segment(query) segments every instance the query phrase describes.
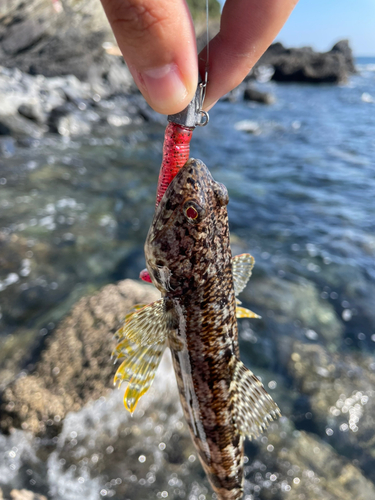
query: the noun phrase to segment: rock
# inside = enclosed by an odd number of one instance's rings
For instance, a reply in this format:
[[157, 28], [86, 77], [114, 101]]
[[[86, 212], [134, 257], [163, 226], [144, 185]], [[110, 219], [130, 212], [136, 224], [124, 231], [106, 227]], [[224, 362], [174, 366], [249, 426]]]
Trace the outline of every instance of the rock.
[[242, 131], [256, 135], [258, 135], [261, 133], [261, 129], [258, 123], [254, 121], [250, 120], [242, 120], [236, 123], [235, 122], [234, 128], [239, 131]]
[[22, 116], [17, 115], [7, 116], [0, 116], [0, 135], [10, 135], [18, 137], [21, 136], [26, 136], [31, 137], [37, 139], [43, 136], [47, 129], [44, 127], [39, 125], [32, 121], [27, 119]]
[[35, 433], [45, 433], [48, 427], [53, 434], [61, 426], [61, 422], [68, 411], [76, 411], [89, 401], [94, 400], [105, 394], [112, 385], [114, 367], [110, 360], [111, 353], [115, 343], [113, 335], [128, 310], [137, 303], [148, 303], [156, 299], [159, 294], [153, 287], [126, 279], [116, 285], [107, 285], [96, 295], [84, 298], [79, 301], [68, 316], [51, 336], [47, 347], [32, 373], [20, 378], [6, 388], [1, 397], [0, 428], [8, 433], [13, 427], [21, 427]]
[[[10, 500], [48, 500], [46, 499], [48, 498], [43, 495], [33, 492], [29, 490], [23, 489], [22, 490], [12, 489], [10, 492]], [[0, 487], [0, 500], [6, 500], [1, 489]]]
[[22, 104], [18, 109], [18, 113], [22, 116], [31, 120], [35, 121], [39, 123], [45, 123], [46, 119], [46, 114], [42, 111], [38, 105], [40, 103], [34, 102], [36, 103]]
[[341, 340], [341, 336], [344, 329], [342, 324], [335, 312], [332, 306], [321, 298], [317, 289], [313, 283], [304, 279], [300, 279], [297, 283], [275, 277], [270, 278], [253, 279], [250, 286], [245, 289], [241, 297], [244, 301], [248, 301], [251, 306], [256, 306], [256, 311], [263, 315], [272, 316], [273, 320], [281, 324], [289, 322], [293, 323], [298, 320], [302, 328], [316, 332], [328, 345], [336, 344]]
[[341, 453], [356, 461], [370, 478], [375, 481], [375, 460], [373, 454], [374, 441], [375, 387], [375, 357], [358, 353], [340, 353], [330, 354], [321, 345], [308, 345], [295, 341], [289, 363], [289, 372], [302, 393], [308, 396], [308, 410], [313, 423], [322, 434], [326, 434], [331, 445]]
[[320, 53], [313, 51], [310, 47], [285, 49], [280, 42], [271, 45], [255, 66], [253, 73], [257, 75], [257, 68], [266, 65], [274, 67], [273, 80], [282, 82], [317, 83], [346, 83], [349, 74], [355, 72], [354, 62], [348, 42], [345, 40], [336, 44], [331, 51]]
[[41, 74], [49, 76], [73, 74], [82, 79], [87, 78], [90, 68], [96, 64], [100, 65], [106, 55], [102, 45], [105, 40], [112, 40], [113, 36], [101, 5], [94, 0], [64, 0], [60, 1], [42, 0], [35, 0], [25, 3], [14, 0], [7, 0], [0, 21], [0, 33], [2, 40], [0, 51], [0, 64], [9, 67], [17, 67], [26, 72], [34, 74]]
[[254, 87], [250, 85], [246, 87], [246, 88], [243, 95], [244, 100], [258, 102], [258, 103], [267, 104], [273, 104], [275, 101], [275, 97], [270, 93], [266, 92], [262, 92], [254, 88]]
[[91, 131], [91, 124], [84, 118], [84, 113], [80, 112], [74, 105], [69, 103], [54, 109], [49, 116], [48, 124], [52, 132], [56, 132], [63, 136], [71, 136], [88, 135]]
[[333, 53], [339, 53], [343, 55], [349, 72], [354, 74], [356, 71], [352, 50], [349, 44], [349, 40], [345, 39], [338, 42], [333, 46], [330, 52]]
[[19, 490], [14, 489], [10, 491], [10, 496], [11, 500], [47, 500], [47, 497], [44, 496], [39, 494], [25, 489]]
[[249, 465], [245, 467], [246, 472], [245, 491], [263, 500], [271, 500], [275, 498], [282, 500], [314, 500], [321, 498], [327, 500], [350, 500], [354, 499], [369, 500], [373, 499], [375, 494], [375, 488], [372, 482], [365, 478], [360, 469], [341, 456], [328, 444], [315, 435], [307, 432], [296, 431], [288, 419], [283, 418], [277, 422], [271, 424], [266, 436], [254, 443], [259, 448], [254, 460], [249, 461]]

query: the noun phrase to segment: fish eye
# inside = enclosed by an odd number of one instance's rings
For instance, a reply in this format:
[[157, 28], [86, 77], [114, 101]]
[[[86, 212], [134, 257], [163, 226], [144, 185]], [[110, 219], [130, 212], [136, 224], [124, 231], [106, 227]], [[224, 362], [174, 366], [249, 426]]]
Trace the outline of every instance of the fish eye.
[[188, 218], [194, 220], [198, 217], [198, 212], [193, 206], [189, 206], [185, 209], [185, 213]]
[[205, 216], [205, 210], [193, 200], [189, 200], [185, 202], [183, 209], [185, 217], [191, 222], [195, 223], [201, 221]]

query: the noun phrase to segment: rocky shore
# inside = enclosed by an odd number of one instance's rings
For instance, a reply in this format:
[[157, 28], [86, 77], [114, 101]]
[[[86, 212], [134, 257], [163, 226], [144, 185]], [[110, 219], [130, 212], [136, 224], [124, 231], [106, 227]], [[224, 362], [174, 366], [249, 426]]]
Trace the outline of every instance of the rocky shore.
[[[0, 155], [11, 155], [15, 145], [14, 139], [26, 146], [29, 139], [38, 139], [49, 133], [59, 134], [65, 137], [84, 136], [110, 127], [121, 127], [144, 120], [161, 120], [144, 102], [135, 86], [131, 76], [116, 47], [110, 28], [99, 3], [92, 0], [35, 0], [25, 3], [13, 0], [2, 4], [0, 12]], [[328, 83], [344, 83], [355, 70], [351, 49], [347, 41], [343, 40], [326, 53], [316, 53], [310, 48], [286, 49], [280, 43], [272, 44], [250, 73], [246, 83], [225, 98], [231, 100], [241, 98], [271, 105], [275, 100], [273, 96], [253, 87], [251, 80], [265, 81], [270, 79], [285, 82]], [[219, 27], [214, 23], [211, 32], [212, 37]], [[198, 35], [198, 45], [203, 37]]]
[[[11, 155], [15, 145], [15, 140], [25, 145], [29, 139], [38, 139], [49, 133], [58, 134], [65, 137], [88, 136], [95, 128], [95, 133], [114, 127], [121, 127], [152, 120], [157, 121], [163, 119], [148, 107], [137, 90], [130, 74], [121, 56], [111, 55], [102, 49], [100, 63], [87, 67], [85, 72], [76, 70], [68, 65], [63, 72], [61, 67], [57, 67], [52, 71], [48, 60], [42, 62], [36, 73], [16, 58], [0, 58], [0, 63], [12, 65], [17, 61], [22, 69], [15, 67], [0, 67], [0, 154]], [[245, 83], [223, 98], [231, 101], [240, 99], [249, 100], [264, 104], [272, 104], [275, 100], [272, 95], [255, 88], [251, 82], [256, 79], [261, 82], [271, 79], [277, 81], [316, 83], [343, 83], [355, 70], [350, 48], [345, 40], [335, 45], [331, 51], [320, 55], [309, 49], [284, 49], [280, 43], [272, 45], [250, 73]], [[61, 76], [68, 69], [72, 74]], [[108, 41], [106, 47], [115, 47]], [[31, 57], [38, 57], [32, 53]]]

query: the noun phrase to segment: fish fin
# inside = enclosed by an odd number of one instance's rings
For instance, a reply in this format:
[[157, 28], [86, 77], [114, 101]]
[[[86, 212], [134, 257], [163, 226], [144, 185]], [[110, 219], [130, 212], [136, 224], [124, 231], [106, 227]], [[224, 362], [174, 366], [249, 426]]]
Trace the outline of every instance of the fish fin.
[[123, 326], [116, 332], [116, 336], [120, 339], [125, 338], [130, 340], [141, 346], [150, 345], [157, 343], [161, 343], [165, 341], [169, 332], [173, 326], [173, 311], [169, 305], [170, 300], [160, 299], [159, 300], [137, 309], [126, 316]]
[[234, 356], [231, 361], [233, 373], [232, 380], [230, 387], [230, 394], [233, 411], [233, 415], [237, 428], [241, 434], [250, 438], [258, 437], [268, 425], [270, 421], [281, 415], [279, 408], [265, 389], [263, 385], [257, 377], [240, 361]]
[[117, 346], [122, 344], [122, 352], [125, 357], [125, 359], [118, 368], [114, 378], [114, 382], [121, 381], [129, 381], [124, 397], [124, 404], [127, 410], [132, 413], [135, 409], [141, 396], [145, 394], [151, 386], [164, 351], [166, 346], [165, 342], [145, 346], [141, 346], [127, 339], [126, 339]]
[[246, 253], [233, 257], [232, 262], [232, 271], [234, 286], [235, 294], [236, 296], [242, 292], [251, 276], [255, 260], [250, 254]]
[[130, 379], [124, 395], [124, 406], [129, 412], [133, 413], [141, 396], [147, 392], [151, 386], [155, 377], [156, 372], [159, 365], [166, 346], [165, 342], [163, 343], [159, 343], [149, 346], [140, 347], [139, 357], [138, 357], [136, 365], [133, 361], [131, 369], [133, 374]]
[[256, 318], [260, 319], [262, 317], [252, 311], [243, 307], [237, 305], [236, 308], [236, 317], [239, 318]]
[[163, 353], [166, 346], [166, 339], [176, 327], [176, 317], [173, 300], [168, 299], [162, 299], [145, 306], [135, 306], [131, 312], [126, 315], [124, 325], [116, 332], [119, 342], [113, 353], [118, 358], [125, 358], [117, 370], [114, 381], [129, 381], [124, 396], [124, 406], [132, 413], [135, 409], [141, 396], [147, 392], [153, 381]]

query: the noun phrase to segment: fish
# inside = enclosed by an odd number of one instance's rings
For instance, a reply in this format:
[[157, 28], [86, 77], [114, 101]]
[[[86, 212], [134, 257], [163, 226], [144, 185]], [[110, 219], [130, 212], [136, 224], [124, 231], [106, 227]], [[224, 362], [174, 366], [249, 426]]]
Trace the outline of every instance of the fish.
[[280, 415], [280, 410], [257, 377], [240, 360], [237, 317], [255, 318], [260, 316], [242, 306], [236, 296], [245, 288], [255, 262], [251, 254], [242, 254], [233, 258], [231, 254], [227, 207], [229, 199], [227, 190], [224, 185], [215, 181], [205, 164], [201, 160], [189, 159], [170, 183], [156, 209], [145, 243], [145, 253], [148, 277], [161, 293], [161, 299], [147, 305], [139, 305], [127, 315], [117, 334], [119, 341], [114, 354], [124, 359], [116, 372], [115, 381], [129, 381], [124, 396], [125, 407], [132, 413], [140, 399], [150, 387], [165, 349], [170, 348], [183, 412], [200, 459], [209, 481], [219, 500], [237, 500], [243, 497], [244, 465], [244, 438], [257, 438], [271, 421]]

